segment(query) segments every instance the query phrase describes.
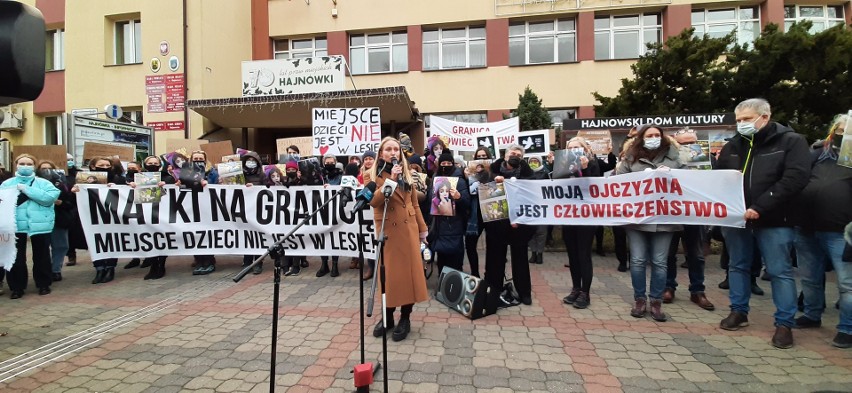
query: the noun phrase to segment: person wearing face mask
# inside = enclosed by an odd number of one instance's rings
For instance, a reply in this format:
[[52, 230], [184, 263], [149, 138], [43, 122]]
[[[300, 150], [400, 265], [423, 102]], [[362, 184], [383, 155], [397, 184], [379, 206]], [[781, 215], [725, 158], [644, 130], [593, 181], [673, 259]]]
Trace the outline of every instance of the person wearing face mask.
[[[484, 223], [480, 212], [478, 192], [480, 183], [490, 181], [488, 173], [482, 165], [474, 167], [469, 166], [466, 171], [470, 180], [469, 192], [471, 196], [470, 211], [465, 237], [465, 250], [472, 276], [480, 277], [479, 262], [479, 256], [477, 246], [480, 237], [484, 229]], [[480, 146], [474, 153], [474, 160], [489, 160], [492, 158], [488, 149]]]
[[[76, 250], [81, 249], [86, 250], [87, 246], [81, 221], [77, 210], [73, 209], [71, 213], [71, 226], [68, 231], [69, 249], [67, 253], [67, 261], [66, 266], [72, 266], [76, 265]], [[70, 190], [76, 183], [76, 179], [77, 175], [80, 170], [77, 166], [73, 155], [67, 153], [67, 164], [66, 187]]]
[[56, 165], [52, 161], [46, 160], [39, 161], [37, 176], [49, 181], [60, 191], [60, 195], [54, 203], [55, 221], [53, 230], [50, 237], [50, 247], [52, 266], [52, 280], [55, 282], [62, 280], [61, 270], [64, 260], [69, 248], [68, 232], [73, 222], [73, 212], [76, 211], [76, 201], [74, 196], [67, 185], [65, 177], [62, 173], [57, 171]]
[[[561, 229], [568, 259], [572, 288], [570, 293], [563, 299], [563, 303], [569, 304], [578, 309], [586, 309], [590, 304], [590, 297], [591, 283], [593, 279], [592, 244], [597, 228], [593, 226], [573, 225], [563, 225]], [[598, 177], [602, 176], [598, 161], [591, 149], [591, 147], [583, 137], [574, 137], [567, 142], [567, 148], [580, 158], [580, 170], [578, 174], [584, 177]]]
[[852, 168], [836, 164], [845, 130], [850, 120], [847, 114], [839, 114], [831, 122], [828, 137], [819, 141], [818, 147], [811, 152], [812, 166], [809, 182], [795, 200], [796, 225], [795, 246], [803, 294], [804, 314], [795, 320], [797, 328], [819, 328], [825, 305], [826, 261], [831, 264], [837, 277], [836, 281], [840, 297], [839, 301], [840, 315], [832, 345], [839, 348], [852, 348], [852, 263], [843, 262], [844, 236], [845, 226], [852, 221]]
[[52, 275], [50, 249], [50, 237], [54, 227], [55, 217], [54, 205], [61, 192], [55, 187], [52, 182], [36, 176], [35, 171], [36, 158], [27, 154], [22, 154], [15, 159], [16, 176], [6, 180], [0, 185], [2, 189], [19, 189], [15, 218], [17, 227], [16, 234], [16, 248], [17, 252], [15, 261], [7, 275], [7, 281], [9, 286], [11, 299], [18, 299], [23, 296], [28, 284], [27, 257], [26, 248], [28, 238], [32, 246], [33, 278], [38, 289], [39, 296], [51, 293]]
[[[331, 185], [340, 185], [343, 174], [335, 156], [329, 153], [324, 155], [322, 160], [324, 177], [324, 183], [326, 186]], [[316, 272], [316, 277], [322, 277], [330, 273], [331, 278], [339, 276], [339, 269], [338, 264], [339, 260], [339, 256], [333, 256], [331, 268], [328, 267], [329, 256], [321, 256], [321, 268]]]
[[[646, 266], [651, 264], [650, 294], [650, 317], [659, 322], [667, 321], [667, 317], [662, 310], [662, 298], [666, 282], [668, 249], [672, 238], [672, 233], [682, 229], [681, 225], [657, 224], [638, 224], [625, 226], [630, 247], [630, 267], [635, 303], [630, 313], [632, 317], [641, 318], [647, 314], [646, 283]], [[679, 169], [685, 166], [680, 160], [677, 142], [663, 134], [661, 126], [650, 124], [639, 127], [635, 138], [627, 144], [623, 160], [616, 169], [616, 175], [649, 170], [660, 170]]]
[[[96, 172], [105, 172], [107, 176], [107, 188], [116, 185], [127, 185], [125, 177], [117, 173], [112, 159], [107, 157], [97, 157], [89, 160], [89, 170]], [[115, 269], [117, 265], [117, 258], [108, 258], [104, 259], [91, 261], [96, 270], [96, 275], [91, 284], [97, 284], [110, 282], [114, 279]], [[79, 186], [75, 185], [71, 190], [73, 192], [80, 192]]]
[[[249, 151], [244, 154], [241, 157], [245, 179], [245, 187], [251, 187], [256, 184], [259, 185], [264, 185], [267, 181], [265, 174], [261, 166], [261, 161], [260, 156], [255, 152]], [[244, 255], [242, 267], [245, 267], [249, 265], [255, 260], [261, 256], [259, 255]], [[262, 262], [253, 267], [252, 273], [256, 275], [262, 273]]]
[[[159, 279], [165, 276], [165, 266], [166, 256], [145, 257], [141, 264], [141, 268], [149, 267], [148, 273], [144, 276], [144, 280]], [[167, 184], [175, 184], [176, 180], [170, 174], [162, 172], [161, 161], [159, 157], [155, 156], [149, 156], [142, 162], [141, 172], [148, 172], [161, 173], [161, 180], [158, 184], [159, 188]], [[135, 188], [136, 184], [132, 179], [128, 179], [131, 188]], [[130, 264], [124, 268], [135, 267]]]
[[434, 195], [435, 190], [430, 186], [426, 198], [440, 210], [445, 203], [450, 207], [450, 211], [454, 210], [453, 215], [431, 215], [430, 244], [432, 249], [437, 255], [437, 268], [440, 273], [445, 265], [460, 271], [463, 271], [464, 249], [464, 238], [468, 213], [470, 204], [469, 186], [460, 169], [455, 166], [453, 156], [446, 152], [439, 156], [436, 177], [449, 177], [458, 179], [455, 189], [451, 188], [448, 181], [441, 185], [435, 183], [438, 188], [439, 195]]
[[751, 293], [751, 269], [755, 240], [762, 255], [772, 282], [772, 295], [776, 310], [774, 317], [776, 330], [771, 342], [774, 346], [785, 349], [793, 346], [792, 328], [796, 326], [797, 294], [791, 257], [795, 236], [791, 214], [796, 210], [795, 198], [808, 183], [811, 166], [810, 154], [806, 140], [790, 128], [771, 121], [771, 107], [765, 99], [753, 98], [739, 103], [735, 109], [738, 133], [721, 150], [715, 169], [739, 170], [743, 173], [743, 186], [746, 209], [746, 228], [721, 228], [730, 257], [729, 266], [729, 295], [732, 312], [719, 324], [722, 329], [735, 330], [748, 325], [749, 302]]
[[[510, 306], [499, 298], [504, 286], [505, 268], [507, 251], [511, 248], [512, 280], [522, 303], [526, 305], [532, 305], [532, 290], [527, 250], [528, 244], [535, 230], [532, 226], [526, 225], [510, 224], [509, 220], [498, 220], [484, 223], [486, 237], [485, 280], [488, 284], [491, 291], [486, 302], [486, 314], [496, 313], [497, 307]], [[496, 160], [490, 165], [491, 177], [488, 181], [502, 182], [508, 178], [532, 179], [534, 175], [527, 162], [523, 160], [524, 148], [516, 143], [508, 147], [505, 151], [504, 157]]]
[[427, 173], [430, 177], [434, 177], [437, 169], [437, 159], [444, 151], [449, 152], [446, 143], [442, 139], [437, 136], [431, 136], [427, 143], [426, 161], [425, 161]]
[[[184, 157], [176, 152], [172, 157], [172, 172], [178, 173], [178, 179], [174, 184], [182, 188], [188, 188], [195, 192], [199, 192], [209, 184], [218, 184], [218, 172], [214, 166], [208, 172], [207, 167], [207, 157], [206, 152], [199, 150], [191, 153], [188, 161], [179, 166], [179, 158]], [[215, 265], [216, 261], [214, 255], [194, 255], [194, 268], [192, 272], [193, 275], [206, 275], [215, 271]]]
[[[528, 245], [531, 253], [529, 260], [529, 264], [543, 264], [543, 255], [548, 229], [548, 225], [536, 225], [534, 234]], [[533, 173], [533, 179], [541, 180], [550, 178], [550, 174], [551, 170], [541, 156], [532, 156], [528, 158], [528, 163]]]

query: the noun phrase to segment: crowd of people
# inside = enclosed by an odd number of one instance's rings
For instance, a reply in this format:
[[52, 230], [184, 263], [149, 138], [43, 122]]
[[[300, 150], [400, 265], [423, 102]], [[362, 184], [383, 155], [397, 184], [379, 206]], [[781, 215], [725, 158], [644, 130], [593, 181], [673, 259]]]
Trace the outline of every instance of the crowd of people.
[[[833, 345], [843, 348], [852, 347], [852, 260], [844, 232], [852, 219], [852, 168], [837, 165], [840, 142], [849, 117], [837, 115], [826, 137], [809, 147], [804, 138], [787, 127], [772, 121], [769, 102], [750, 98], [736, 107], [737, 132], [713, 159], [713, 168], [742, 171], [744, 188], [746, 228], [711, 228], [699, 225], [644, 224], [612, 227], [619, 272], [630, 272], [634, 299], [629, 315], [664, 322], [668, 319], [662, 305], [674, 301], [677, 285], [677, 252], [682, 243], [688, 272], [690, 301], [704, 310], [716, 309], [704, 292], [705, 249], [711, 238], [722, 241], [722, 261], [728, 273], [720, 288], [729, 289], [731, 313], [719, 323], [722, 329], [736, 330], [748, 325], [749, 296], [764, 294], [756, 280], [763, 266], [772, 286], [776, 330], [771, 344], [784, 349], [793, 346], [792, 328], [819, 328], [825, 304], [825, 272], [833, 269], [838, 277], [840, 319]], [[530, 265], [542, 264], [545, 246], [552, 238], [553, 226], [512, 224], [509, 220], [483, 220], [478, 194], [480, 185], [512, 179], [552, 179], [554, 155], [526, 157], [522, 145], [510, 145], [495, 158], [492, 150], [481, 146], [471, 157], [476, 160], [493, 160], [490, 165], [467, 166], [442, 138], [430, 137], [423, 155], [417, 154], [408, 135], [384, 138], [377, 151], [350, 158], [346, 165], [330, 154], [320, 157], [320, 174], [303, 173], [298, 163], [302, 157], [297, 146], [289, 146], [279, 165], [265, 165], [257, 153], [244, 151], [241, 157], [245, 186], [339, 185], [344, 174], [356, 177], [362, 185], [374, 182], [379, 190], [389, 179], [400, 185], [388, 199], [379, 191], [372, 200], [377, 234], [384, 221], [386, 235], [384, 271], [387, 294], [386, 323], [378, 322], [372, 333], [378, 338], [391, 329], [395, 342], [407, 338], [414, 304], [429, 299], [421, 257], [421, 244], [427, 244], [435, 255], [439, 272], [446, 266], [478, 277], [482, 274], [477, 243], [485, 233], [484, 281], [489, 289], [484, 312], [491, 315], [501, 308], [533, 304]], [[40, 295], [49, 295], [53, 283], [62, 280], [62, 267], [76, 265], [76, 250], [86, 248], [74, 198], [77, 167], [74, 158], [68, 154], [68, 171], [63, 177], [54, 163], [23, 154], [15, 159], [15, 173], [6, 172], [1, 187], [21, 190], [17, 205], [17, 260], [6, 276], [12, 299], [23, 297], [27, 284], [26, 244], [31, 243], [33, 279]], [[576, 136], [565, 145], [579, 160], [579, 166], [566, 177], [618, 176], [639, 171], [682, 169], [685, 165], [678, 141], [682, 134], [650, 123], [632, 129], [617, 155], [595, 156], [588, 141]], [[206, 152], [196, 150], [188, 155], [173, 153], [130, 163], [125, 169], [117, 159], [105, 157], [90, 159], [87, 170], [106, 173], [107, 184], [136, 186], [132, 177], [139, 172], [161, 172], [160, 186], [168, 184], [198, 190], [221, 179]], [[572, 287], [563, 302], [581, 310], [592, 305], [593, 245], [597, 238], [597, 254], [603, 254], [600, 226], [562, 225], [561, 230]], [[145, 280], [165, 277], [166, 256], [132, 259], [124, 268], [148, 267]], [[113, 281], [118, 260], [110, 258], [92, 261], [95, 273], [92, 285]], [[340, 276], [339, 257], [321, 256], [316, 276]], [[193, 276], [215, 272], [215, 255], [195, 255]], [[305, 256], [287, 256], [284, 261], [287, 276], [296, 276], [310, 264]], [[348, 269], [364, 268], [363, 281], [377, 273], [376, 261], [351, 258]], [[794, 258], [801, 278], [802, 294], [797, 291], [794, 276]], [[506, 263], [511, 262], [511, 290], [507, 290]], [[243, 265], [250, 265], [258, 256], [245, 255]], [[802, 304], [803, 314], [796, 319], [797, 303]], [[402, 309], [398, 322], [393, 319], [396, 308]], [[252, 273], [262, 274], [262, 265], [258, 264]], [[386, 198], [388, 209], [382, 221]]]

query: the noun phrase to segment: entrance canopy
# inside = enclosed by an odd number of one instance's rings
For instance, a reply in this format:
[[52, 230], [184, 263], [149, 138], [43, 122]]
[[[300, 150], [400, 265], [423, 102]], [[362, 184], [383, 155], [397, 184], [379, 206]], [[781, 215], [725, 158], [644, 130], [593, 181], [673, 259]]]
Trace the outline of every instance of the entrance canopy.
[[310, 128], [312, 124], [311, 108], [317, 107], [338, 108], [351, 107], [379, 107], [381, 111], [381, 120], [383, 124], [394, 122], [399, 123], [409, 123], [415, 121], [419, 115], [404, 86], [330, 92], [232, 98], [191, 100], [186, 103], [188, 107], [221, 127], [228, 128]]

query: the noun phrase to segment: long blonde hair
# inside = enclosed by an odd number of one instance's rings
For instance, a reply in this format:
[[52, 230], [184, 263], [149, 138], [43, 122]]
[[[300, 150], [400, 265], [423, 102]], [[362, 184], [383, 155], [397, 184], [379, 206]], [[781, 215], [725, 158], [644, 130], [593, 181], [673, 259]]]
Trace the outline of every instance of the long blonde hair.
[[[407, 161], [402, 153], [402, 147], [400, 142], [396, 138], [390, 137], [385, 137], [381, 142], [378, 149], [376, 162], [369, 171], [370, 180], [375, 181], [381, 173], [384, 168], [378, 168], [378, 159], [382, 156], [382, 152], [386, 143], [391, 142], [396, 143], [400, 149], [400, 154], [399, 161], [403, 168], [402, 175], [408, 185], [413, 185], [413, 179], [411, 176]], [[385, 165], [390, 165], [390, 163], [385, 163]]]
[[585, 138], [577, 136], [572, 138], [567, 141], [566, 146], [566, 147], [572, 142], [576, 142], [580, 143], [584, 150], [585, 155], [589, 158], [595, 157], [595, 156], [591, 149], [591, 146]]
[[829, 134], [825, 139], [823, 145], [826, 148], [831, 145], [832, 141], [836, 134], [841, 124], [846, 124], [850, 119], [847, 114], [839, 114], [834, 117], [831, 124]]

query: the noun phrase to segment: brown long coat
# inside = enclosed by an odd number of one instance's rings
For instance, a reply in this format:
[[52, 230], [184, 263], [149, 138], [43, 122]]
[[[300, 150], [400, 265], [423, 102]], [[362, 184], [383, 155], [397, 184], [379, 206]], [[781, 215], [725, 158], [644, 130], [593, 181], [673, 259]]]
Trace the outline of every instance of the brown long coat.
[[[387, 236], [383, 255], [387, 277], [386, 283], [387, 307], [395, 307], [427, 301], [428, 295], [419, 246], [419, 234], [428, 230], [422, 215], [413, 189], [407, 192], [398, 187], [395, 192], [391, 195], [387, 210], [386, 227], [385, 235]], [[382, 217], [385, 198], [382, 191], [385, 178], [378, 175], [376, 181], [377, 187], [374, 196], [370, 203], [373, 208], [376, 233], [377, 237], [381, 230]]]

